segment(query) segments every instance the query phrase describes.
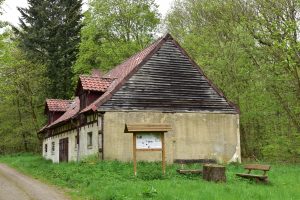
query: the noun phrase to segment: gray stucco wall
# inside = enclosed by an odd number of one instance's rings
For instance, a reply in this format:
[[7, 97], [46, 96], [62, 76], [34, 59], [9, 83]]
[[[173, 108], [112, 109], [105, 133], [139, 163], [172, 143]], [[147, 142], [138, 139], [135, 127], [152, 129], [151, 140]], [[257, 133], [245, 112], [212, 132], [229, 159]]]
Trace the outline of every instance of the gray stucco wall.
[[[132, 159], [132, 134], [128, 133], [124, 133], [125, 123], [169, 123], [172, 127], [172, 131], [170, 131], [165, 134], [166, 152], [166, 159], [168, 163], [172, 163], [174, 159], [215, 159], [219, 162], [240, 161], [241, 157], [240, 152], [239, 123], [239, 115], [235, 114], [205, 113], [172, 113], [150, 112], [105, 112], [104, 117], [104, 159], [112, 160], [131, 161]], [[161, 160], [161, 152], [137, 152], [137, 160]]]

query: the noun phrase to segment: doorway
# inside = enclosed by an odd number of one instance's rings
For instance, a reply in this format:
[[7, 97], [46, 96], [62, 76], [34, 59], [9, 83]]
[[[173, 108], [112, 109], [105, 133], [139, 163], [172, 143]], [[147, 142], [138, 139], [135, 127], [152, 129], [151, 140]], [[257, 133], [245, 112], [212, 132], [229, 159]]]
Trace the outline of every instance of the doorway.
[[59, 162], [68, 162], [68, 138], [63, 138], [65, 139], [60, 139], [59, 142]]

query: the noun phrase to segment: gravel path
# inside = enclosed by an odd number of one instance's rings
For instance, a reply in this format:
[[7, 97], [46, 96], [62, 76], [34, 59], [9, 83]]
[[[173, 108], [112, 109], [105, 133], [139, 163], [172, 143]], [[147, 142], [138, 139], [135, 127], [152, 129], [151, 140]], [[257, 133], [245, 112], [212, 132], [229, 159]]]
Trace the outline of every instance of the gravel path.
[[57, 189], [20, 173], [4, 164], [0, 164], [0, 200], [68, 200], [70, 199]]

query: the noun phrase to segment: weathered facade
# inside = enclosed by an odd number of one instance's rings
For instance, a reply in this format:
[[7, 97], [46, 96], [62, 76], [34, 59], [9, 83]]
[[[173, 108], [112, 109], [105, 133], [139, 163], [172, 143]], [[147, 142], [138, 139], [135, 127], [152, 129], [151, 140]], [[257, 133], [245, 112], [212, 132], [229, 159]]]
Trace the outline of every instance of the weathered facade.
[[[49, 123], [39, 132], [43, 137], [43, 156], [55, 162], [77, 160], [91, 154], [99, 154], [100, 159], [131, 161], [133, 153], [133, 142], [131, 134], [124, 134], [125, 124], [131, 123], [140, 124], [155, 123], [170, 124], [172, 129], [165, 134], [165, 149], [167, 163], [171, 163], [179, 159], [213, 159], [221, 162], [240, 161], [239, 114], [238, 109], [230, 102], [226, 98], [220, 90], [216, 88], [197, 65], [171, 36], [167, 34], [142, 51], [134, 55], [124, 62], [104, 75], [95, 72], [90, 76], [81, 76], [76, 91], [77, 97], [60, 117]], [[161, 160], [160, 152], [137, 153], [137, 160]], [[52, 112], [47, 103], [45, 108], [48, 115]]]

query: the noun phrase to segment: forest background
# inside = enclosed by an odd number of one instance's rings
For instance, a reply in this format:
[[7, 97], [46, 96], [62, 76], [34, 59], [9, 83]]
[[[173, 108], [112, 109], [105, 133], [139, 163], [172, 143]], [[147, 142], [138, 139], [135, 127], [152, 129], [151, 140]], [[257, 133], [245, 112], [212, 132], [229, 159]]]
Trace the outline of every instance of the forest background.
[[20, 152], [39, 152], [41, 148], [36, 134], [46, 121], [44, 114], [45, 98], [57, 98], [68, 99], [73, 98], [74, 88], [79, 75], [90, 72], [92, 68], [99, 68], [102, 72], [106, 72], [136, 52], [142, 49], [158, 38], [160, 32], [170, 32], [201, 67], [209, 78], [221, 89], [229, 99], [237, 104], [241, 110], [240, 125], [242, 156], [248, 158], [287, 162], [300, 162], [300, 19], [300, 2], [296, 0], [175, 0], [170, 10], [164, 18], [159, 14], [155, 0], [88, 0], [88, 11], [82, 12], [82, 0], [28, 0], [29, 8], [18, 8], [21, 14], [19, 28], [1, 21], [0, 48], [0, 154]]

